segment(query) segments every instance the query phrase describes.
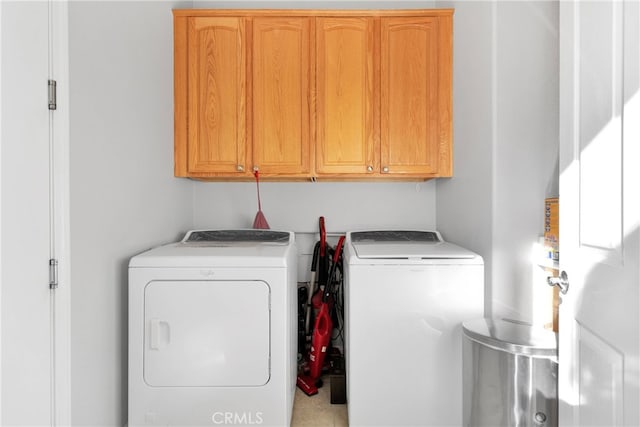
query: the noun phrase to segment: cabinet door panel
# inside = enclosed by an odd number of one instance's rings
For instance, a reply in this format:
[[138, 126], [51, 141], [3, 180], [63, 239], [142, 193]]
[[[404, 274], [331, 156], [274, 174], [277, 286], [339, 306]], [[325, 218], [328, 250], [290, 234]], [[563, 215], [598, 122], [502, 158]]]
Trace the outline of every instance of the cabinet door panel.
[[310, 70], [310, 18], [262, 17], [253, 19], [253, 33], [252, 64], [253, 74], [252, 97], [253, 110], [252, 127], [253, 152], [254, 166], [266, 175], [279, 175], [308, 174], [310, 170], [310, 103], [309, 82], [311, 77]]
[[189, 19], [188, 32], [188, 172], [221, 173], [241, 174], [246, 167], [246, 158], [247, 154], [245, 97], [246, 79], [246, 56], [244, 18], [212, 17], [197, 17]]
[[397, 17], [381, 19], [381, 164], [383, 173], [396, 174], [434, 174], [438, 172], [439, 149], [438, 48], [439, 38], [438, 17]]
[[316, 154], [316, 171], [320, 174], [343, 173], [352, 174], [365, 174], [377, 171], [379, 166], [379, 141], [377, 120], [379, 104], [377, 76], [374, 72], [375, 50], [374, 18], [351, 18], [332, 17], [317, 19], [316, 24], [316, 73], [317, 96], [316, 103], [317, 125]]

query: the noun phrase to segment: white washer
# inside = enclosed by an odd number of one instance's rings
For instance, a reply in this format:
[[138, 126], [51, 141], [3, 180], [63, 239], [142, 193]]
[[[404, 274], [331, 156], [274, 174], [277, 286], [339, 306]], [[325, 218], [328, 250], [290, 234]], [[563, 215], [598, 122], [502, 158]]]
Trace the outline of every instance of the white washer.
[[181, 242], [155, 248], [131, 258], [129, 269], [129, 426], [152, 425], [174, 426], [247, 425], [285, 426], [290, 424], [295, 390], [296, 370], [296, 343], [297, 255], [293, 233], [264, 230], [216, 230], [212, 231], [190, 231]]
[[462, 347], [461, 322], [484, 316], [484, 267], [482, 258], [473, 252], [443, 241], [439, 233], [434, 231], [362, 231], [347, 233], [345, 249], [345, 321], [348, 417], [350, 426], [460, 426], [462, 422]]

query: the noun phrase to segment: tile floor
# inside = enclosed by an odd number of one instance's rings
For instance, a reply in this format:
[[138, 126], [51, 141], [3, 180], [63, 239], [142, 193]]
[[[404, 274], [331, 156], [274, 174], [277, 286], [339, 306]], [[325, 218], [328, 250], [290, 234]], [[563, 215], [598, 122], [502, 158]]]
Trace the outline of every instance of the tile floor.
[[328, 378], [315, 396], [308, 396], [302, 392], [299, 388], [296, 388], [291, 427], [308, 427], [312, 426], [323, 427], [348, 427], [347, 404], [330, 404], [330, 387]]

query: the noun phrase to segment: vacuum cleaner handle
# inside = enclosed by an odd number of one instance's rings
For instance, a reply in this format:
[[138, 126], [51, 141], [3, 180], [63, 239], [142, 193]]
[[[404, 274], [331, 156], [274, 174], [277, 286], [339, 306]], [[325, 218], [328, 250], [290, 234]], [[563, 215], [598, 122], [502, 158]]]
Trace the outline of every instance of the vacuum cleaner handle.
[[323, 216], [320, 216], [319, 219], [320, 241], [320, 256], [323, 257], [325, 256], [326, 242], [326, 235], [325, 220]]
[[335, 278], [337, 268], [342, 252], [345, 236], [340, 236], [333, 255], [333, 261], [328, 278], [327, 284], [325, 288], [323, 297], [323, 301], [327, 301], [332, 291], [331, 286]]
[[310, 267], [311, 272], [316, 272], [317, 270], [319, 254], [320, 247], [321, 243], [320, 242], [316, 242], [313, 252], [311, 263], [311, 269]]
[[340, 237], [336, 246], [336, 247], [333, 260], [334, 264], [334, 266], [337, 265], [341, 255], [343, 246], [345, 240], [345, 236], [340, 236]]
[[317, 276], [317, 270], [319, 255], [320, 243], [319, 241], [315, 244], [312, 257], [311, 266], [311, 277], [308, 290], [308, 295], [307, 304], [305, 308], [305, 334], [309, 335], [310, 330], [310, 326], [311, 306], [313, 294], [315, 293], [315, 288]]

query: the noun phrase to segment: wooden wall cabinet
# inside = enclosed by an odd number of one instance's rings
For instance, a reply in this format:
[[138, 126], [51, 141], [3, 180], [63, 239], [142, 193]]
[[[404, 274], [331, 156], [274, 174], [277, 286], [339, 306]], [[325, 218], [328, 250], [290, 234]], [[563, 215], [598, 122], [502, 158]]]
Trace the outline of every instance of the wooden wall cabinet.
[[452, 176], [452, 10], [359, 11], [297, 10], [174, 10], [175, 68], [175, 175], [203, 179], [250, 179], [255, 168], [267, 179], [419, 179]]

